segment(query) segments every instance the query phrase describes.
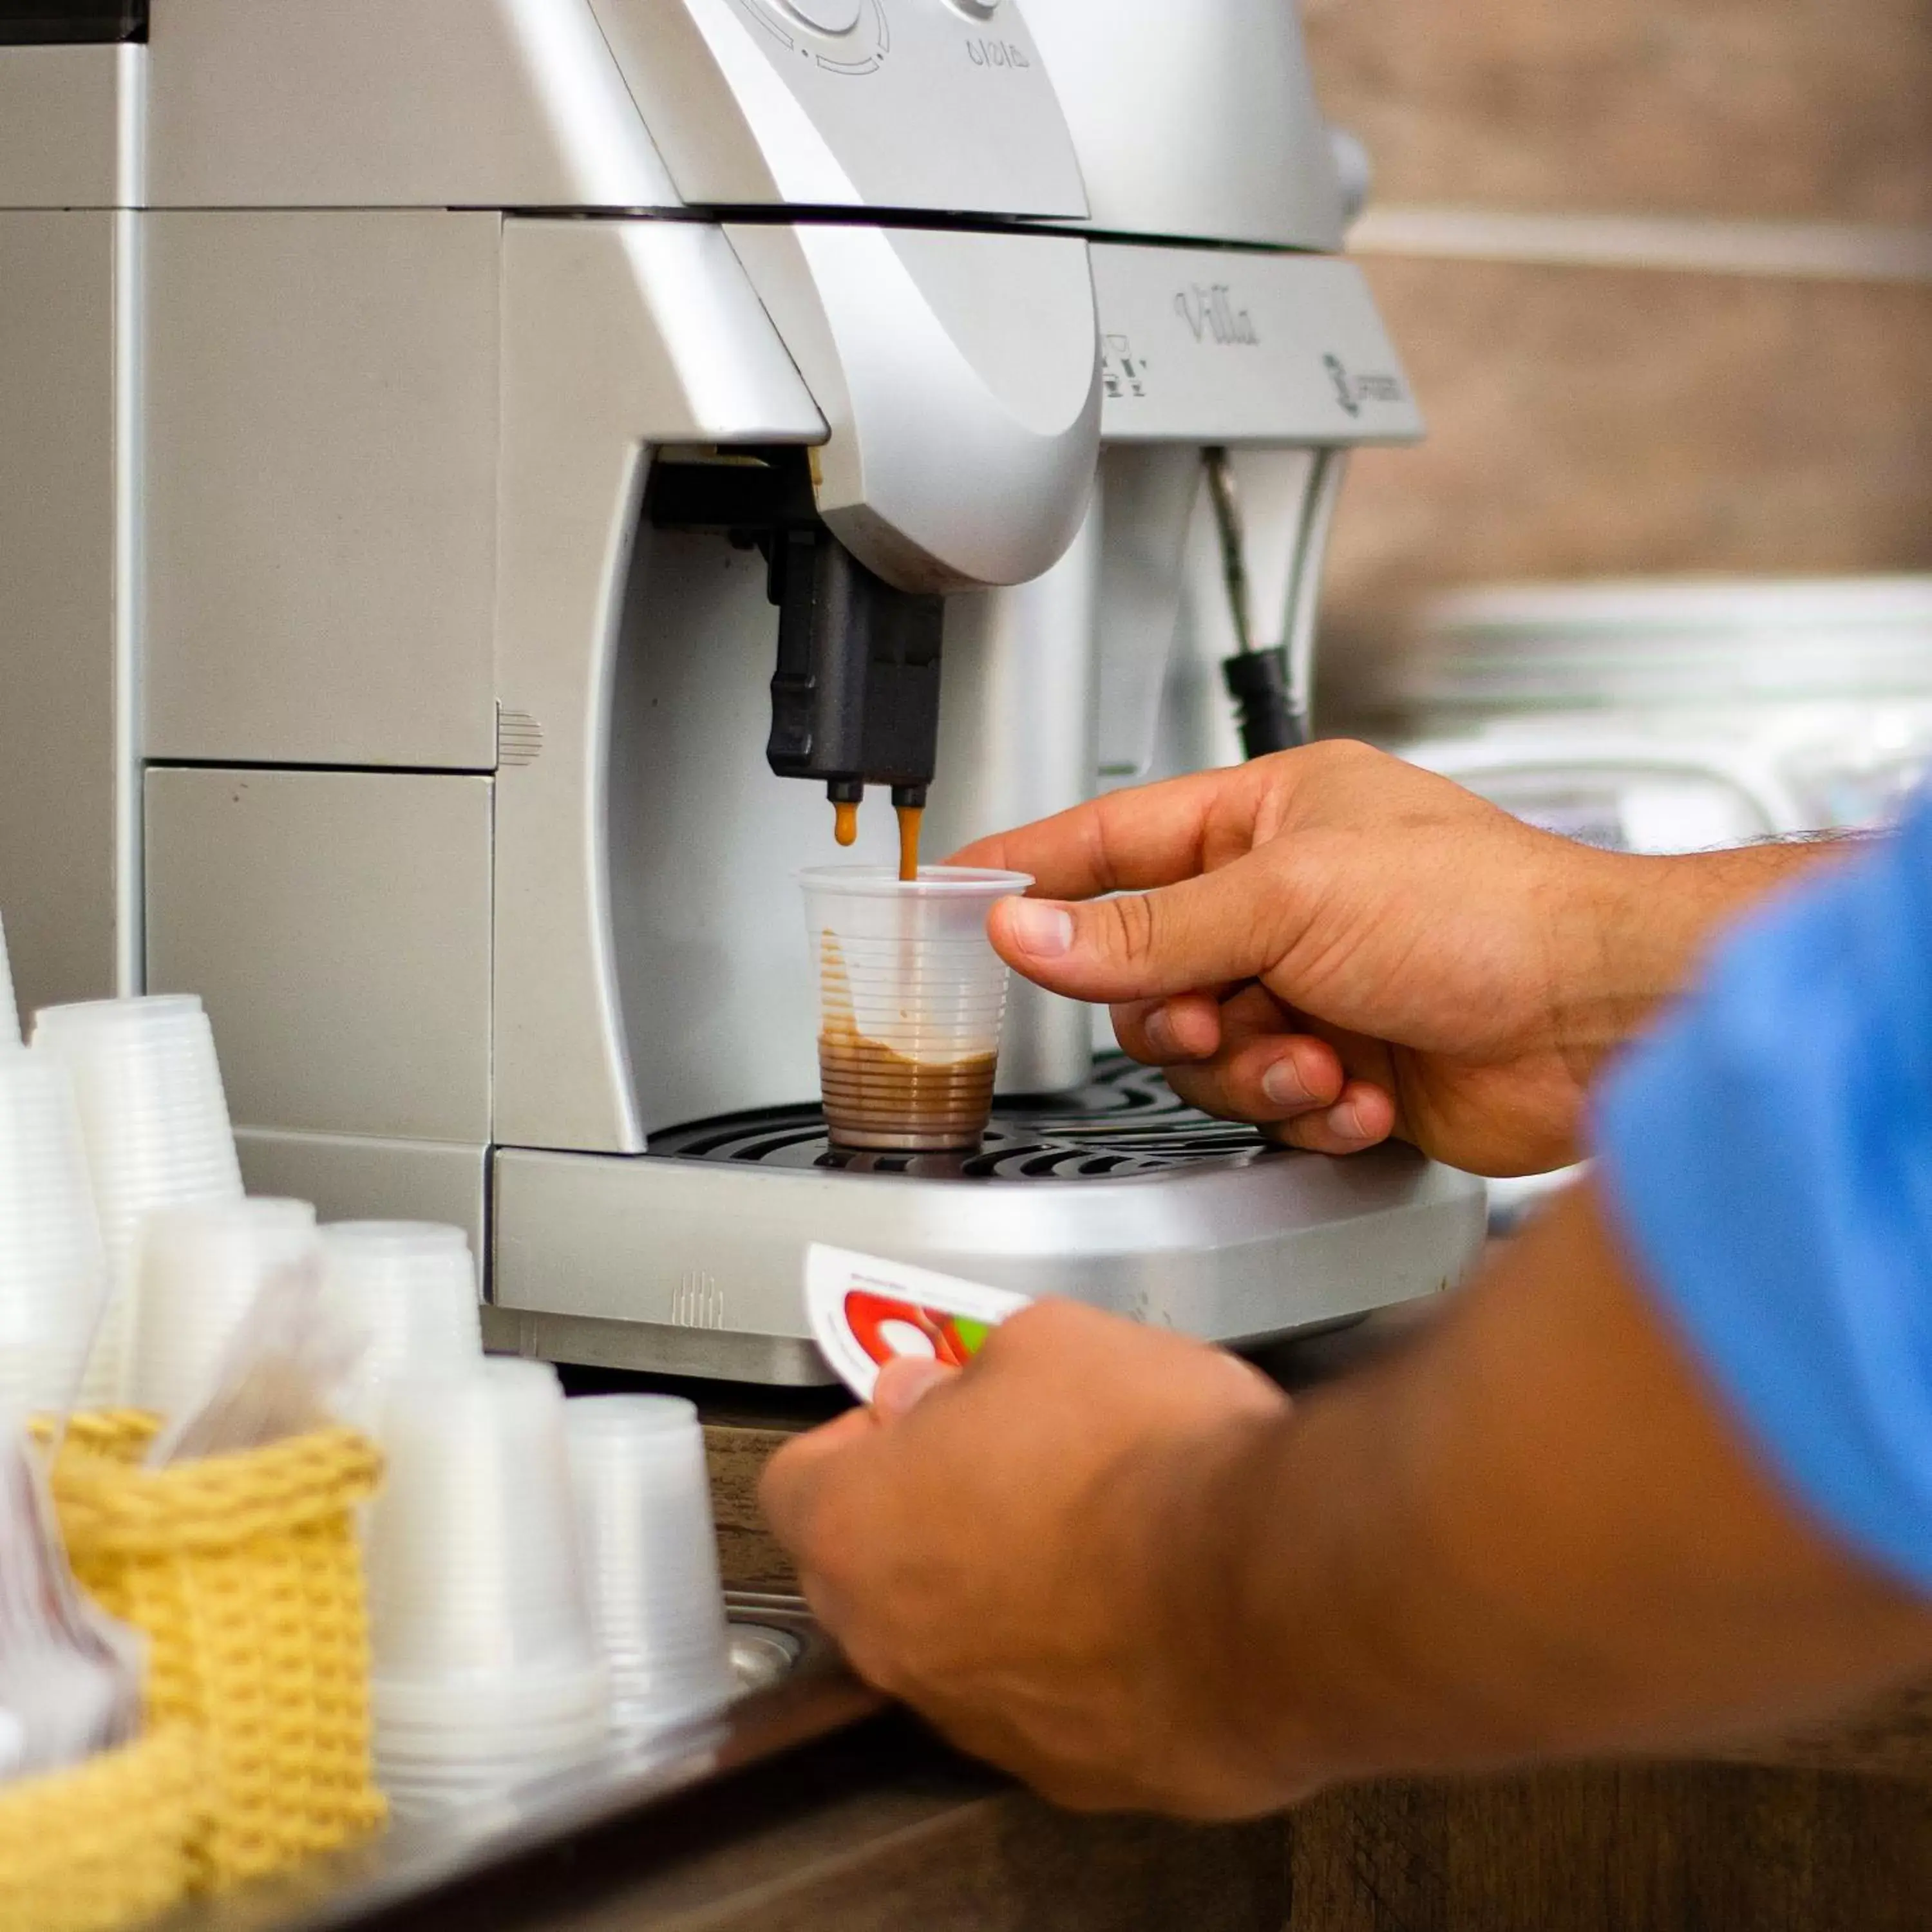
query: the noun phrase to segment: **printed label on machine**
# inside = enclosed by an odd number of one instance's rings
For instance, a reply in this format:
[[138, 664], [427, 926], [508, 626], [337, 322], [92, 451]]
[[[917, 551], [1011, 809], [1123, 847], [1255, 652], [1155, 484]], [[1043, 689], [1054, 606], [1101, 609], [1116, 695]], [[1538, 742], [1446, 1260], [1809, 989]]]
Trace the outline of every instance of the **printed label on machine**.
[[814, 1244], [807, 1252], [805, 1279], [806, 1301], [812, 1334], [827, 1360], [860, 1400], [870, 1402], [882, 1366], [895, 1358], [926, 1359], [962, 1368], [981, 1349], [991, 1330], [1030, 1304], [1028, 1297], [856, 1252]]

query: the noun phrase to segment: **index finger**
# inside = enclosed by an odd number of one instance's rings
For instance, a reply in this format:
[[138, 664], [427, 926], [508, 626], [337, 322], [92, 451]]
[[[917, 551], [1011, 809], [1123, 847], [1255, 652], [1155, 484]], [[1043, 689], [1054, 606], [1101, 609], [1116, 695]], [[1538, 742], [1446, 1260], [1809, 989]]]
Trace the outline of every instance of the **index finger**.
[[951, 863], [1031, 874], [1036, 896], [1078, 900], [1117, 891], [1150, 889], [1180, 882], [1203, 871], [1205, 830], [1212, 807], [1224, 792], [1233, 774], [1210, 770], [1108, 794], [1024, 826], [975, 842], [956, 854]]
[[760, 1505], [774, 1534], [788, 1550], [794, 1550], [808, 1530], [810, 1518], [830, 1468], [872, 1438], [878, 1424], [870, 1408], [850, 1410], [830, 1423], [791, 1439], [768, 1461], [758, 1484]]

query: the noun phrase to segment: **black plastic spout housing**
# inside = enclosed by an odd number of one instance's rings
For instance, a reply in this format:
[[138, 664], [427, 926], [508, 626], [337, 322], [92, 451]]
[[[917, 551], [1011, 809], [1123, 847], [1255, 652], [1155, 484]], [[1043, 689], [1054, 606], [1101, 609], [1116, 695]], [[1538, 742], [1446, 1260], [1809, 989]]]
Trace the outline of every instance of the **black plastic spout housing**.
[[733, 452], [728, 460], [660, 465], [653, 474], [646, 506], [658, 526], [722, 530], [742, 545], [756, 544], [767, 560], [767, 595], [779, 611], [778, 662], [771, 685], [772, 721], [766, 761], [776, 775], [823, 782], [835, 802], [856, 802], [866, 785], [890, 786], [896, 804], [923, 805], [936, 764], [944, 606], [940, 596], [904, 592], [878, 577], [843, 546], [818, 514], [804, 452]]
[[788, 532], [770, 552], [770, 596], [780, 610], [778, 658], [772, 685], [772, 724], [767, 763], [778, 776], [820, 780], [851, 796], [852, 786], [890, 785], [898, 804], [923, 805], [936, 763], [944, 603], [939, 596], [908, 594], [878, 578], [824, 529]]

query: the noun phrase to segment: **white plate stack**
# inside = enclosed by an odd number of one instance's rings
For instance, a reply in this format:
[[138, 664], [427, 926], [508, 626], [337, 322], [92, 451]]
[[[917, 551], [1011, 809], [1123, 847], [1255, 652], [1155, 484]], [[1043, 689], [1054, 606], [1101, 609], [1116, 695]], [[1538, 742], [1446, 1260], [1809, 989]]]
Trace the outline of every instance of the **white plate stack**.
[[62, 1061], [73, 1076], [107, 1261], [110, 1300], [88, 1364], [83, 1400], [90, 1406], [110, 1406], [122, 1400], [140, 1226], [144, 1216], [157, 1208], [240, 1201], [244, 1191], [212, 1034], [200, 1000], [191, 996], [160, 996], [44, 1008], [35, 1016], [33, 1049]]
[[458, 1227], [398, 1221], [332, 1223], [321, 1232], [325, 1291], [333, 1308], [370, 1340], [342, 1407], [343, 1418], [374, 1432], [380, 1426], [385, 1392], [398, 1378], [452, 1376], [477, 1370], [483, 1359], [476, 1270], [465, 1233]]
[[20, 1414], [64, 1409], [74, 1402], [106, 1283], [106, 1264], [72, 1081], [64, 1065], [0, 1038], [0, 1410]]
[[565, 1402], [554, 1370], [536, 1362], [489, 1360], [466, 1375], [395, 1380], [389, 1387], [381, 1432], [388, 1474], [372, 1513], [367, 1541], [373, 1658], [372, 1705], [379, 1778], [399, 1812], [418, 1814], [485, 1800], [597, 1755], [610, 1737], [610, 1679], [595, 1640], [579, 1558], [565, 1443]]
[[173, 1420], [194, 1414], [214, 1392], [232, 1342], [264, 1282], [273, 1273], [313, 1260], [318, 1250], [314, 1207], [292, 1200], [251, 1198], [161, 1208], [144, 1216], [139, 1237], [126, 1396], [136, 1406]]
[[610, 1671], [617, 1724], [627, 1733], [658, 1732], [712, 1714], [732, 1699], [734, 1688], [701, 1430], [694, 1406], [676, 1397], [621, 1396], [578, 1399], [567, 1404], [571, 1468], [593, 1618]]

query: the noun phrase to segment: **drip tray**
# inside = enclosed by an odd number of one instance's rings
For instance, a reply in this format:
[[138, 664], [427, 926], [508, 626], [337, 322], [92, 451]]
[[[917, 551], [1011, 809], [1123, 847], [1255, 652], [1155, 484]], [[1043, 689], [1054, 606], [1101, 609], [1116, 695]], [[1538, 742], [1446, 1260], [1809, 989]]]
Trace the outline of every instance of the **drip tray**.
[[1003, 1102], [976, 1151], [942, 1154], [856, 1151], [832, 1147], [820, 1109], [804, 1106], [733, 1116], [667, 1131], [652, 1138], [651, 1156], [824, 1172], [994, 1182], [1120, 1180], [1202, 1166], [1240, 1166], [1288, 1156], [1253, 1129], [1214, 1119], [1183, 1103], [1159, 1070], [1110, 1056], [1087, 1088], [1040, 1102]]
[[1000, 1106], [980, 1148], [956, 1155], [832, 1148], [818, 1108], [800, 1106], [721, 1118], [658, 1133], [643, 1158], [502, 1150], [495, 1160], [494, 1302], [486, 1316], [491, 1346], [592, 1366], [766, 1384], [822, 1384], [830, 1372], [808, 1336], [801, 1289], [806, 1250], [815, 1241], [886, 1257], [1027, 1294], [1066, 1296], [1212, 1340], [1243, 1344], [1323, 1326], [1438, 1290], [1460, 1272], [1482, 1240], [1480, 1186], [1393, 1144], [1342, 1161], [1273, 1146], [1254, 1130], [1214, 1120], [1183, 1104], [1160, 1074], [1120, 1058], [1104, 1061], [1094, 1083], [1074, 1095]]

